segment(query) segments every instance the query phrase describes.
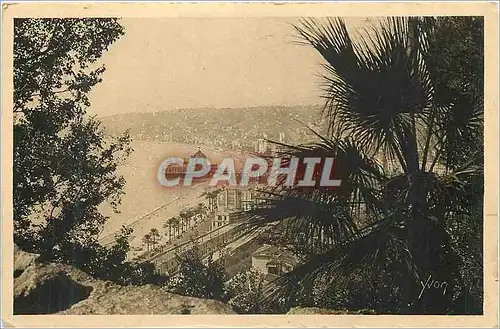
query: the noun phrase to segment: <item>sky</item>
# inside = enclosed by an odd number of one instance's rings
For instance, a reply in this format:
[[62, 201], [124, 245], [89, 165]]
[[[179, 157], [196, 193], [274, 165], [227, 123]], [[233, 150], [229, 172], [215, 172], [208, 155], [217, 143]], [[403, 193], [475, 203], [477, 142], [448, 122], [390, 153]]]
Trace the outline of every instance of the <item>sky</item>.
[[103, 81], [91, 91], [89, 113], [101, 117], [120, 113], [139, 112], [151, 112], [184, 108], [233, 108], [266, 105], [302, 105], [322, 103], [320, 84], [321, 64], [322, 59], [313, 48], [297, 44], [297, 35], [290, 23], [297, 22], [295, 18], [157, 18], [139, 19], [135, 18], [120, 20], [125, 29], [125, 35], [111, 45], [109, 51], [103, 55], [100, 62], [106, 66]]

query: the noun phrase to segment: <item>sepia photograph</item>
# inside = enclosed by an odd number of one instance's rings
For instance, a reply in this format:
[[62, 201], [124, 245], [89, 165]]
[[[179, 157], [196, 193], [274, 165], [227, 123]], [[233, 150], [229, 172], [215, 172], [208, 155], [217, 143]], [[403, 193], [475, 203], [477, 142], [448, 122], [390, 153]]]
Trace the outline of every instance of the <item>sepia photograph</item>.
[[[485, 54], [488, 50], [485, 14], [357, 14], [331, 9], [319, 15], [301, 14], [301, 8], [285, 15], [180, 14], [160, 15], [120, 15], [120, 10], [98, 11], [100, 4], [88, 5], [94, 14], [61, 15], [13, 15], [10, 28], [8, 59], [11, 103], [2, 106], [2, 202], [3, 228], [2, 250], [13, 262], [2, 269], [2, 280], [10, 276], [10, 297], [12, 316], [133, 315], [285, 315], [282, 325], [295, 326], [292, 316], [330, 316], [322, 324], [334, 326], [340, 316], [421, 315], [493, 317], [488, 325], [498, 325], [497, 167], [485, 178], [487, 148], [498, 154], [498, 90], [485, 97], [485, 71], [498, 72], [498, 52], [493, 68], [485, 69]], [[498, 6], [490, 6], [482, 12], [491, 12], [498, 30]], [[485, 126], [496, 138], [486, 146]], [[181, 325], [175, 318], [159, 324], [163, 326]], [[496, 72], [490, 85], [499, 88]], [[493, 203], [486, 206], [486, 192]], [[487, 275], [485, 263], [492, 262]], [[86, 317], [75, 321], [85, 325]], [[496, 53], [498, 40], [491, 44]]]

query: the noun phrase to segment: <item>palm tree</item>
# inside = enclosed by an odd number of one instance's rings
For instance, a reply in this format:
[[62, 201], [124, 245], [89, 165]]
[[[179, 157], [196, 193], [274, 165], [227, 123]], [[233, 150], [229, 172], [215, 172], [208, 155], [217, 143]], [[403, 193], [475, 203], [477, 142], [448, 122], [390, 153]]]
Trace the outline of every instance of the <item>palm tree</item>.
[[[252, 223], [281, 222], [295, 244], [300, 242], [306, 262], [275, 282], [266, 296], [289, 298], [306, 293], [296, 287], [309, 287], [319, 282], [345, 283], [354, 297], [355, 287], [361, 287], [360, 300], [368, 299], [369, 291], [374, 293], [373, 303], [363, 304], [387, 312], [446, 313], [452, 308], [454, 299], [466, 290], [460, 267], [462, 260], [448, 228], [465, 216], [473, 216], [473, 209], [482, 209], [482, 79], [468, 80], [466, 73], [454, 81], [447, 81], [440, 70], [450, 58], [440, 58], [446, 51], [440, 43], [440, 19], [392, 18], [380, 22], [371, 29], [354, 40], [341, 19], [316, 20], [311, 18], [294, 25], [303, 43], [312, 46], [325, 59], [324, 90], [326, 103], [323, 114], [328, 120], [328, 131], [326, 135], [315, 132], [319, 142], [300, 146], [283, 145], [282, 155], [302, 157], [335, 157], [335, 175], [343, 181], [338, 189], [318, 187], [313, 189], [285, 188], [269, 190], [267, 199], [248, 215]], [[434, 282], [448, 282], [448, 290], [428, 289], [421, 296], [422, 285], [429, 278]], [[467, 96], [462, 95], [464, 90], [470, 91]], [[478, 60], [482, 66], [482, 53]], [[475, 220], [483, 220], [480, 214]], [[386, 162], [390, 168], [382, 167]]]
[[187, 224], [188, 228], [191, 227], [192, 223], [192, 222], [194, 219], [195, 212], [191, 208], [187, 210], [186, 209], [185, 215], [187, 219]]
[[203, 203], [198, 203], [197, 208], [196, 206], [196, 211], [200, 220], [204, 220], [203, 219], [206, 213], [207, 209], [206, 205]]
[[209, 203], [208, 210], [211, 212], [217, 209], [217, 203], [216, 199], [217, 197], [221, 192], [221, 190], [220, 189], [216, 189], [214, 190], [206, 191], [204, 192], [204, 196], [208, 199]]
[[152, 238], [150, 234], [148, 233], [149, 234], [145, 234], [142, 240], [142, 242], [146, 245], [147, 249], [147, 252], [151, 251], [150, 250], [150, 246], [152, 242]]
[[182, 232], [185, 232], [187, 229], [189, 217], [188, 218], [188, 213], [186, 211], [182, 211], [179, 216], [181, 223]]
[[174, 224], [174, 218], [170, 218], [166, 220], [163, 226], [163, 227], [167, 229], [168, 227], [168, 234], [169, 242], [171, 242], [172, 236], [172, 228]]
[[174, 217], [171, 219], [175, 234], [176, 238], [179, 238], [180, 236], [180, 218], [178, 217]]
[[157, 238], [161, 237], [160, 236], [158, 229], [154, 228], [152, 228], [149, 233], [149, 234], [151, 238], [151, 243], [153, 247], [154, 248], [157, 243], [158, 243]]

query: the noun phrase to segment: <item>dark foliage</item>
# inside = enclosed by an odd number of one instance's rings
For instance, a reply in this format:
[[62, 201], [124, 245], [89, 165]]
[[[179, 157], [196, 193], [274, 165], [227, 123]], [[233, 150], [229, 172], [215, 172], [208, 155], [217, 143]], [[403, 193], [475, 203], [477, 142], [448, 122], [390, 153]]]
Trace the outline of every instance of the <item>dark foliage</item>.
[[192, 297], [214, 299], [223, 301], [227, 300], [224, 286], [224, 282], [226, 278], [225, 270], [221, 264], [212, 260], [211, 254], [204, 259], [203, 254], [197, 245], [195, 246], [182, 254], [176, 256], [178, 265], [178, 269], [166, 284], [166, 289], [174, 293]]
[[[328, 120], [330, 131], [328, 136], [317, 135], [319, 142], [305, 145], [285, 145], [284, 155], [302, 157], [336, 158], [336, 176], [343, 181], [337, 190], [321, 188], [306, 190], [298, 188], [269, 190], [267, 200], [248, 216], [254, 225], [281, 221], [285, 246], [299, 246], [305, 263], [276, 281], [268, 289], [266, 299], [278, 299], [288, 304], [353, 309], [373, 309], [380, 313], [433, 314], [482, 313], [482, 289], [471, 292], [469, 282], [476, 282], [482, 275], [482, 243], [483, 159], [482, 154], [483, 100], [483, 30], [482, 19], [473, 17], [443, 17], [439, 18], [385, 18], [354, 40], [341, 19], [305, 19], [295, 27], [302, 41], [319, 52], [325, 60], [324, 91], [326, 105], [323, 113]], [[446, 283], [447, 289], [427, 289], [421, 293], [422, 286], [429, 277], [433, 282]]]
[[78, 267], [97, 277], [123, 283], [148, 282], [154, 275], [150, 264], [131, 264], [124, 260], [129, 247], [126, 239], [132, 232], [124, 231], [118, 238], [117, 245], [106, 249], [98, 243], [97, 238], [107, 218], [100, 213], [99, 206], [105, 202], [110, 203], [117, 212], [125, 181], [117, 172], [117, 167], [131, 152], [128, 134], [113, 138], [105, 136], [98, 121], [86, 115], [86, 108], [90, 105], [87, 94], [100, 80], [105, 68], [97, 65], [97, 61], [113, 42], [125, 33], [117, 19], [96, 18], [33, 19], [16, 18], [14, 22], [14, 158], [13, 172], [14, 220], [14, 241], [22, 249], [40, 254], [43, 260], [68, 263]]

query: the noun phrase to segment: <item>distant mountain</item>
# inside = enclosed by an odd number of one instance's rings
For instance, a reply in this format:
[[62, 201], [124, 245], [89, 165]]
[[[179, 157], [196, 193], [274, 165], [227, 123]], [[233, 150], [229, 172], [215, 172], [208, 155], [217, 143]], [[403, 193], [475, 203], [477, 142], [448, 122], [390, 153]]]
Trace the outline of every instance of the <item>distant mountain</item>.
[[237, 150], [254, 148], [257, 140], [262, 139], [267, 139], [296, 144], [315, 140], [314, 135], [307, 129], [306, 125], [321, 133], [325, 133], [325, 120], [320, 119], [321, 106], [316, 105], [310, 106], [267, 106], [243, 108], [203, 109], [183, 109], [144, 113], [135, 113], [121, 114], [105, 117], [100, 119], [107, 133], [113, 135], [119, 135], [129, 128], [132, 139], [158, 141], [171, 141], [199, 145], [206, 145], [221, 149], [233, 149]]

